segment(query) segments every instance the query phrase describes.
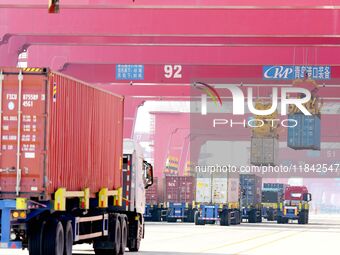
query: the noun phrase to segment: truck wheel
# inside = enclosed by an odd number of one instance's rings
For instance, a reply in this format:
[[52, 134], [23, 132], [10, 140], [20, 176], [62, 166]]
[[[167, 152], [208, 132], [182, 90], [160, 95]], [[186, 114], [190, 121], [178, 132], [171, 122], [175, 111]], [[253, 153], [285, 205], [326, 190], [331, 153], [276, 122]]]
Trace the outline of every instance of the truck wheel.
[[240, 211], [235, 211], [236, 225], [239, 225], [241, 222], [241, 216]]
[[253, 209], [249, 211], [248, 214], [248, 223], [256, 223], [256, 211], [257, 210]]
[[193, 223], [194, 221], [194, 215], [197, 210], [195, 209], [189, 209], [186, 214], [187, 216], [188, 217], [184, 218], [184, 222], [186, 222]]
[[129, 247], [128, 247], [130, 252], [138, 252], [140, 247], [140, 241], [141, 243], [143, 229], [139, 220], [136, 223], [136, 225], [135, 236], [132, 236], [129, 243]]
[[262, 215], [261, 210], [257, 210], [255, 216], [256, 214], [256, 222], [258, 223], [262, 223]]
[[282, 216], [278, 216], [277, 218], [277, 222], [278, 224], [282, 224]]
[[57, 255], [63, 255], [64, 253], [64, 243], [65, 241], [64, 236], [64, 232], [63, 227], [61, 222], [56, 219], [50, 219], [46, 224], [43, 233], [43, 235], [42, 240], [43, 238], [42, 247], [42, 254]]
[[125, 253], [125, 249], [127, 245], [127, 240], [128, 236], [127, 225], [126, 217], [125, 216], [121, 216], [120, 218], [121, 228], [121, 244], [119, 254], [123, 254]]
[[194, 217], [194, 221], [195, 225], [204, 225], [204, 221], [199, 219], [200, 215], [200, 212], [198, 211], [196, 211]]
[[28, 250], [30, 255], [43, 255], [42, 250], [42, 233], [43, 233], [46, 222], [47, 221], [35, 221], [31, 223], [30, 223], [29, 227]]
[[231, 222], [230, 218], [230, 214], [227, 210], [223, 210], [225, 211], [222, 211], [221, 216], [220, 225], [223, 226], [229, 226]]
[[301, 211], [299, 215], [298, 222], [298, 224], [306, 224], [306, 218], [305, 211]]
[[73, 231], [71, 221], [66, 221], [64, 225], [64, 234], [65, 238], [64, 249], [64, 255], [72, 255], [73, 239]]
[[111, 254], [114, 255], [120, 254], [119, 253], [121, 245], [122, 234], [120, 222], [119, 218], [121, 217], [117, 216], [115, 218], [114, 216], [110, 224], [111, 230], [109, 228], [109, 233], [110, 241], [114, 242], [113, 243], [113, 249]]

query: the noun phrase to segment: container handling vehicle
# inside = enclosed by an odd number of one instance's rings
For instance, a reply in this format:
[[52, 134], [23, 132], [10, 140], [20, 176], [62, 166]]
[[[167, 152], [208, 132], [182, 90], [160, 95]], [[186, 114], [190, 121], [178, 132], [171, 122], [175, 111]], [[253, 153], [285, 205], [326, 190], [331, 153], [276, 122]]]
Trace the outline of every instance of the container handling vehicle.
[[282, 204], [281, 202], [278, 209], [277, 224], [285, 224], [289, 222], [289, 220], [297, 220], [299, 224], [308, 224], [309, 220], [309, 203], [312, 199], [312, 195], [308, 191], [307, 187], [303, 186], [289, 186], [285, 188], [284, 196], [284, 200]]
[[138, 144], [131, 140], [125, 140], [123, 153], [123, 114], [124, 98], [67, 76], [41, 68], [0, 68], [0, 144], [0, 188], [1, 231], [0, 248], [27, 248], [30, 255], [72, 255], [72, 244], [92, 243], [96, 255], [117, 254], [124, 254], [126, 246], [130, 251], [138, 251], [144, 232], [145, 189], [152, 184], [152, 167], [143, 160], [142, 152]]
[[266, 221], [276, 221], [277, 219], [277, 215], [279, 206], [282, 201], [283, 203], [284, 197], [284, 193], [285, 187], [288, 185], [281, 183], [265, 183], [263, 184], [262, 195], [262, 217], [266, 219], [268, 220]]

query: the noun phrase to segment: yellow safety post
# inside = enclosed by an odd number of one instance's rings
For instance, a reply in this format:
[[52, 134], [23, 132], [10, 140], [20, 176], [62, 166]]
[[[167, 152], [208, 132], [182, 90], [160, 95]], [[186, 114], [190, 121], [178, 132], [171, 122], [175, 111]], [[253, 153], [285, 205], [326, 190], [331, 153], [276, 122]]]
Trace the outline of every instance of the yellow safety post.
[[27, 199], [25, 198], [16, 198], [16, 210], [26, 210], [27, 208]]
[[108, 194], [108, 188], [102, 188], [99, 192], [98, 197], [99, 200], [98, 204], [99, 208], [107, 208], [108, 206], [108, 197], [107, 192]]
[[66, 209], [66, 189], [64, 188], [59, 188], [55, 193], [54, 209], [58, 211], [65, 211]]
[[55, 192], [54, 197], [54, 210], [59, 211], [65, 211], [66, 209], [66, 199], [69, 198], [78, 198], [80, 199], [81, 207], [85, 209], [89, 209], [89, 204], [90, 192], [89, 188], [86, 188], [82, 191], [67, 191], [66, 188], [60, 188]]
[[98, 204], [99, 208], [107, 208], [108, 206], [108, 197], [114, 197], [113, 205], [116, 206], [122, 206], [123, 202], [123, 192], [122, 188], [118, 188], [117, 190], [108, 190], [108, 188], [103, 188], [99, 191], [98, 198]]

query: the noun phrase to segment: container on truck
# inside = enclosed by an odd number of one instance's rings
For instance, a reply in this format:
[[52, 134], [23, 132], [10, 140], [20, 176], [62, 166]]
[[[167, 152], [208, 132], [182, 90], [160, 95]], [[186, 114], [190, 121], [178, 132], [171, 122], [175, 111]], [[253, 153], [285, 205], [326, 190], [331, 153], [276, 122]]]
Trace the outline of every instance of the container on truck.
[[96, 254], [123, 254], [126, 246], [131, 251], [138, 251], [141, 240], [144, 234], [144, 221], [143, 216], [145, 200], [145, 190], [152, 182], [152, 168], [143, 164], [141, 152], [132, 141], [126, 141], [127, 151], [123, 153], [123, 108], [124, 98], [61, 74], [40, 68], [0, 68], [0, 118], [1, 136], [0, 174], [1, 248], [28, 248], [30, 255], [72, 255], [72, 244], [92, 243]]
[[218, 221], [224, 226], [240, 224], [241, 218], [240, 220], [239, 191], [239, 178], [238, 174], [222, 173], [212, 173], [209, 175], [203, 174], [202, 176], [198, 175], [196, 182], [196, 204], [197, 204], [195, 212], [194, 219], [196, 225], [213, 224]]
[[[155, 189], [162, 189], [153, 192], [161, 195], [157, 197], [157, 203], [154, 203], [153, 204], [149, 193], [149, 199], [147, 199], [146, 212], [148, 220], [153, 221], [162, 221], [175, 222], [179, 220], [186, 222], [193, 222], [194, 218], [193, 211], [193, 204], [195, 197], [195, 193], [196, 181], [194, 177], [190, 176], [164, 176], [164, 178], [157, 178], [157, 186], [154, 186]], [[159, 185], [159, 181], [161, 181], [163, 185]]]
[[262, 178], [254, 174], [240, 174], [241, 197], [241, 203], [242, 219], [246, 220], [250, 223], [255, 223], [262, 222], [261, 196], [262, 196], [261, 192], [262, 186]]

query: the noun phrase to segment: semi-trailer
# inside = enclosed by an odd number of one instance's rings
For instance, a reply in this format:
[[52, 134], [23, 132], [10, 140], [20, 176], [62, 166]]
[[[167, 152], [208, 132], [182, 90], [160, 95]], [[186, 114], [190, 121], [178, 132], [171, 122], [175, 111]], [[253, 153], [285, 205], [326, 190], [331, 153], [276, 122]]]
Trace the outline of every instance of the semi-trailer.
[[257, 223], [262, 222], [261, 196], [262, 184], [262, 178], [254, 174], [240, 174], [241, 197], [241, 202], [242, 220], [244, 219], [251, 223]]
[[312, 199], [312, 195], [308, 191], [307, 186], [289, 186], [285, 188], [284, 197], [284, 201], [280, 205], [278, 211], [277, 224], [285, 224], [289, 222], [289, 220], [298, 220], [298, 224], [308, 224], [309, 220], [309, 203]]
[[238, 174], [222, 173], [212, 173], [208, 175], [207, 174], [197, 175], [196, 194], [196, 206], [194, 217], [195, 225], [214, 224], [220, 221], [220, 225], [224, 226], [240, 224], [241, 221], [239, 189], [240, 187], [239, 183], [240, 179]]
[[268, 220], [266, 221], [276, 221], [277, 219], [278, 210], [280, 203], [282, 203], [284, 199], [284, 193], [285, 187], [289, 186], [287, 184], [279, 183], [265, 183], [263, 184], [262, 193], [262, 217], [266, 219]]
[[131, 251], [138, 251], [141, 240], [144, 234], [144, 220], [145, 188], [152, 183], [152, 168], [143, 162], [141, 152], [133, 141], [125, 141], [125, 152], [123, 156], [123, 110], [124, 98], [67, 76], [41, 68], [0, 68], [0, 144], [0, 188], [1, 231], [0, 244], [1, 248], [27, 248], [30, 255], [72, 255], [72, 244], [92, 243], [96, 254], [123, 254], [126, 246]]

